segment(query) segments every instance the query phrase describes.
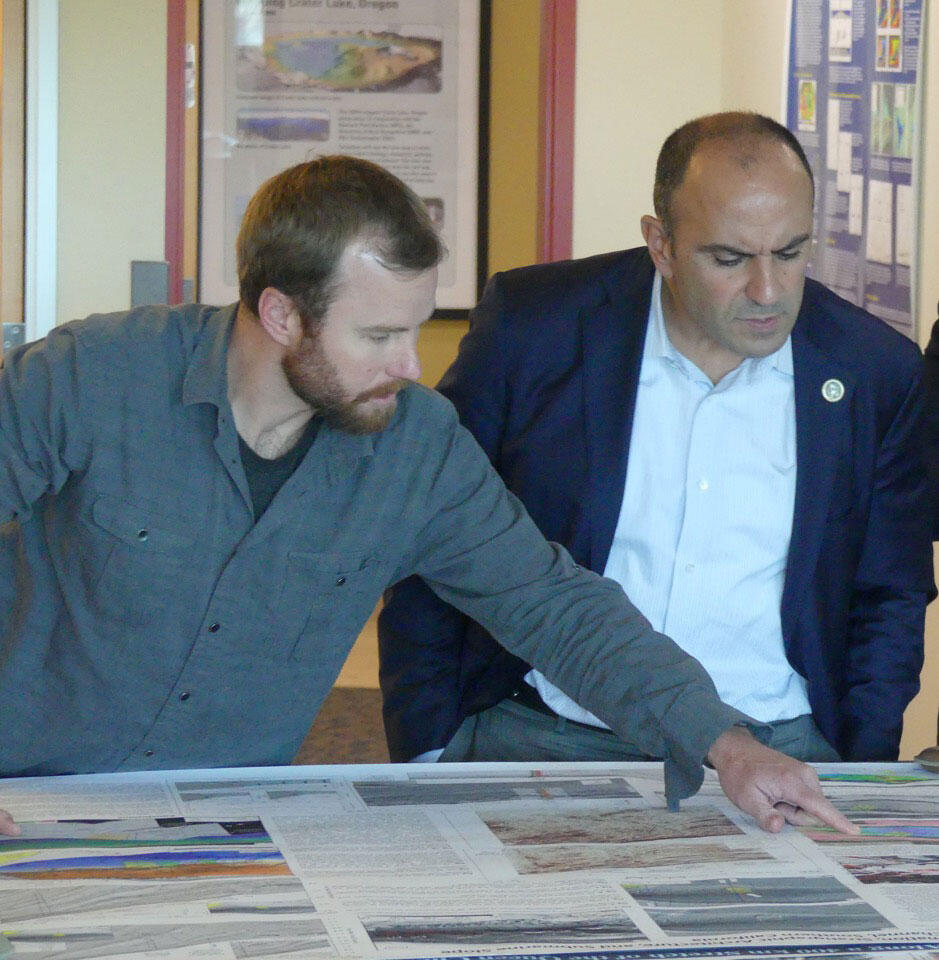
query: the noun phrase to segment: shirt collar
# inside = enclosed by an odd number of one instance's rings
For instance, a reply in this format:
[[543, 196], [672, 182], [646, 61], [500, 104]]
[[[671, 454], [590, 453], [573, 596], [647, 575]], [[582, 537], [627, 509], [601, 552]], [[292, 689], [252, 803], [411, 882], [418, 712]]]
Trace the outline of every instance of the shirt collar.
[[206, 308], [201, 318], [202, 322], [183, 382], [182, 399], [185, 404], [208, 402], [221, 408], [228, 404], [227, 354], [238, 305], [233, 304], [223, 308]]
[[[663, 359], [686, 369], [689, 364], [696, 369], [698, 368], [674, 347], [668, 335], [665, 325], [662, 303], [662, 275], [656, 270], [654, 278], [649, 313], [648, 328], [643, 351], [643, 360]], [[763, 358], [746, 358], [740, 366], [744, 368], [758, 368], [773, 369], [788, 377], [794, 377], [791, 338], [790, 334], [777, 351]]]

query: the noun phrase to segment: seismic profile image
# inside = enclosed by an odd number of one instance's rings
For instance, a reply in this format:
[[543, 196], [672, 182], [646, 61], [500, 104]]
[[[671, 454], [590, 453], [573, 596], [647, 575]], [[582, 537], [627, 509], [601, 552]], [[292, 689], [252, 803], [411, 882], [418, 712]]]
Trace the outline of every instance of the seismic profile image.
[[363, 29], [344, 31], [314, 30], [267, 37], [260, 46], [238, 47], [236, 65], [236, 83], [239, 90], [247, 92], [266, 91], [287, 88], [336, 92], [381, 92], [436, 93], [441, 91], [442, 42], [431, 37], [405, 36], [390, 30], [381, 32]]
[[889, 929], [893, 926], [871, 906], [833, 877], [821, 876], [785, 876], [694, 881], [682, 884], [623, 884], [624, 888], [668, 935], [697, 936], [778, 931], [808, 931], [847, 932]]
[[835, 859], [861, 883], [866, 884], [894, 883], [899, 884], [932, 884], [939, 883], [939, 856], [935, 855], [912, 856], [892, 855], [850, 854], [840, 851], [836, 851]]
[[589, 779], [559, 779], [536, 777], [522, 778], [489, 778], [477, 780], [433, 779], [419, 779], [403, 781], [357, 781], [352, 785], [367, 806], [394, 806], [496, 802], [522, 800], [588, 799], [593, 800], [639, 798], [639, 794], [625, 779], [617, 777]]
[[308, 956], [314, 951], [323, 951], [324, 956], [332, 954], [333, 950], [320, 920], [302, 921], [260, 921], [224, 923], [153, 923], [149, 922], [64, 930], [5, 931], [5, 938], [13, 948], [15, 956], [24, 956], [34, 960], [101, 960], [112, 956], [115, 960], [161, 956], [184, 957], [221, 956], [217, 950], [209, 951], [213, 944], [228, 944], [229, 956], [256, 960]]
[[504, 844], [509, 846], [530, 845], [589, 843], [615, 844], [668, 839], [741, 835], [742, 831], [714, 806], [687, 807], [676, 814], [663, 808], [647, 809], [582, 810], [577, 812], [553, 813], [549, 811], [541, 812], [479, 811], [480, 817], [493, 834]]
[[926, 797], [885, 797], [874, 794], [866, 795], [853, 794], [849, 796], [836, 798], [833, 802], [837, 809], [850, 818], [862, 817], [866, 819], [877, 818], [891, 818], [932, 820], [939, 818], [939, 804], [933, 799]]
[[678, 842], [674, 843], [626, 844], [552, 844], [508, 847], [505, 852], [507, 857], [520, 875], [592, 870], [641, 869], [667, 866], [684, 867], [694, 864], [720, 862], [772, 860], [771, 856], [759, 848], [742, 846], [736, 847], [721, 843], [707, 843]]
[[360, 918], [374, 943], [457, 944], [563, 943], [567, 944], [614, 941], [647, 941], [647, 939], [625, 915], [621, 918], [598, 918], [581, 920], [576, 917], [552, 914], [541, 916], [503, 917], [495, 915], [457, 916], [381, 916]]
[[329, 139], [331, 128], [329, 113], [288, 113], [240, 111], [236, 117], [236, 129], [239, 141], [243, 143], [260, 142], [285, 142], [324, 141]]
[[221, 878], [142, 882], [133, 880], [123, 883], [110, 879], [99, 883], [67, 884], [44, 884], [37, 890], [8, 885], [0, 879], [0, 916], [8, 924], [67, 917], [74, 921], [77, 916], [107, 910], [111, 918], [123, 914], [137, 921], [143, 911], [151, 913], [164, 909], [198, 909], [218, 918], [223, 915], [270, 918], [284, 916], [315, 916], [317, 911], [299, 879], [292, 876], [252, 878]]

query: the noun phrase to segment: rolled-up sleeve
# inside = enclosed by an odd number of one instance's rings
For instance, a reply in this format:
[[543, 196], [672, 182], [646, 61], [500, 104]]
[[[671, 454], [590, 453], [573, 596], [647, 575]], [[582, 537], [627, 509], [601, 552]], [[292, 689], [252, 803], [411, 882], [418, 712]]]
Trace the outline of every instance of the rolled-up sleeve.
[[74, 337], [69, 331], [54, 331], [46, 339], [9, 352], [0, 366], [0, 524], [14, 518], [25, 519], [31, 514], [32, 505], [45, 493], [61, 489], [68, 477], [87, 458], [88, 434], [81, 409], [80, 378]]

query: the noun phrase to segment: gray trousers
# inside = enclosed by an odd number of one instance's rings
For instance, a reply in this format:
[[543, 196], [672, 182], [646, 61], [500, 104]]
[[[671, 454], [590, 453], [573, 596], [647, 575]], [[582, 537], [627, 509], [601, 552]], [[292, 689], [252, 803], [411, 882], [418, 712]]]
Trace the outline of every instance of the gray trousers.
[[[621, 739], [613, 732], [550, 715], [507, 698], [495, 706], [465, 719], [440, 757], [438, 762], [483, 761], [511, 761], [534, 762], [563, 761], [644, 761], [660, 759], [642, 753], [636, 746]], [[810, 714], [769, 724], [771, 735], [767, 746], [802, 761], [837, 762], [840, 758], [818, 729]]]

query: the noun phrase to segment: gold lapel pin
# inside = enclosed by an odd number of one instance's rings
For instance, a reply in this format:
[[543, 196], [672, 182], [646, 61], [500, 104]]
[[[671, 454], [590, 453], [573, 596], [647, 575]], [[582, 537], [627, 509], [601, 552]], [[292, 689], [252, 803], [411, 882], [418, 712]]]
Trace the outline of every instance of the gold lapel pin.
[[825, 381], [822, 386], [821, 391], [823, 398], [830, 403], [835, 403], [841, 400], [846, 392], [843, 384], [839, 379], [832, 378]]

